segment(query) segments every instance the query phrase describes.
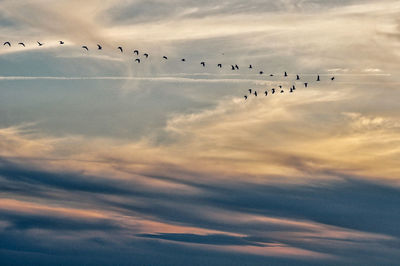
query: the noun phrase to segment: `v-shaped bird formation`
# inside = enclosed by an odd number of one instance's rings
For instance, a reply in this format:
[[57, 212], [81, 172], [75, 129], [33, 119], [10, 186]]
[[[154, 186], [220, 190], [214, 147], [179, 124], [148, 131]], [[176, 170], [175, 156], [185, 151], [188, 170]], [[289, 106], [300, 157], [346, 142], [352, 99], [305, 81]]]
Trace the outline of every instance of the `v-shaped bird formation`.
[[[282, 85], [278, 85], [279, 89], [274, 88], [267, 89], [263, 92], [265, 96], [277, 94], [282, 94], [286, 91], [293, 94], [296, 89], [296, 85], [294, 84], [285, 90]], [[244, 99], [247, 100], [250, 96], [254, 95], [254, 98], [258, 96], [257, 90], [248, 89], [248, 94], [244, 95]], [[132, 55], [135, 55], [134, 62], [140, 64], [142, 59], [138, 57], [140, 53], [139, 50], [134, 50]], [[227, 66], [233, 71], [237, 71], [241, 68], [236, 64], [232, 64]], [[12, 43], [9, 41], [4, 41], [3, 46], [11, 47]], [[82, 45], [81, 48], [87, 52], [91, 49], [86, 45]], [[121, 52], [119, 53], [124, 53], [125, 49], [121, 46], [115, 48]], [[97, 44], [96, 50], [103, 50], [103, 46], [101, 44]], [[26, 47], [25, 42], [18, 42], [17, 45], [22, 47]], [[295, 80], [299, 82], [301, 80], [301, 76], [298, 74], [295, 75], [296, 79]], [[206, 62], [201, 60], [200, 64], [204, 69], [206, 66]], [[283, 77], [288, 79], [289, 74], [284, 70]], [[39, 41], [37, 41], [37, 46], [43, 46], [46, 44]], [[320, 82], [321, 78], [320, 75], [317, 75], [315, 82]], [[215, 66], [218, 68], [223, 68], [223, 63], [219, 63]], [[149, 53], [143, 53], [144, 58], [146, 59], [150, 56]], [[307, 88], [309, 87], [309, 82], [303, 82], [304, 87]], [[258, 75], [264, 75], [264, 71], [259, 70]], [[59, 45], [63, 45], [66, 43], [60, 39]], [[168, 60], [168, 56], [162, 56], [162, 60]], [[248, 65], [248, 69], [254, 69], [252, 64]], [[182, 62], [186, 62], [186, 58], [181, 58], [180, 61]], [[329, 79], [332, 81], [336, 80], [335, 79], [334, 75]], [[273, 77], [276, 75], [271, 73], [269, 76]]]

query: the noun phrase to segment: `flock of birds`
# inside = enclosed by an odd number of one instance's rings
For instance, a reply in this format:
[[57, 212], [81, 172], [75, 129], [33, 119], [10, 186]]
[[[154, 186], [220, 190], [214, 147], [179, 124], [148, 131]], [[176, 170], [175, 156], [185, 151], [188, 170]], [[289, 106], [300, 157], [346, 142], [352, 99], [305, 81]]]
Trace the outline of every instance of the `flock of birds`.
[[[274, 95], [279, 90], [281, 94], [285, 92], [282, 85], [278, 85], [279, 89], [271, 88], [270, 91], [266, 90], [264, 92], [267, 97], [269, 93]], [[243, 96], [246, 101], [250, 95], [259, 96], [256, 90], [249, 89], [249, 94]], [[236, 71], [234, 70], [239, 70], [239, 66], [236, 64], [234, 65], [230, 65], [231, 70]], [[292, 85], [289, 89], [289, 93], [293, 93], [296, 89], [296, 85]], [[5, 41], [3, 46], [11, 47], [12, 45], [10, 41]], [[118, 46], [117, 49], [120, 53], [124, 53], [124, 50], [122, 46]], [[89, 48], [86, 44], [80, 47], [89, 52]], [[18, 46], [26, 47], [25, 43], [19, 41]], [[134, 49], [133, 54], [139, 57], [139, 51]], [[199, 63], [202, 67], [206, 67], [206, 62], [203, 61]], [[97, 44], [97, 50], [101, 50], [103, 49], [102, 45]], [[136, 57], [134, 62], [141, 63], [141, 59]], [[317, 75], [316, 82], [320, 82], [321, 80], [320, 75]], [[147, 53], [143, 53], [143, 56], [147, 59], [150, 55]], [[296, 81], [300, 81], [301, 79], [300, 75], [296, 75]], [[42, 46], [45, 44], [37, 41], [37, 46]], [[63, 45], [66, 43], [60, 39], [59, 45]], [[283, 75], [285, 78], [288, 77], [288, 73], [285, 71]], [[304, 81], [304, 87], [307, 88], [309, 83]], [[220, 62], [217, 65], [218, 68], [222, 68], [223, 66]], [[168, 60], [168, 56], [162, 56], [163, 60]], [[247, 67], [250, 69], [253, 69], [253, 66], [251, 64]], [[330, 79], [334, 82], [335, 78], [333, 75]], [[259, 71], [260, 76], [264, 74], [263, 71]], [[181, 61], [186, 62], [186, 58], [182, 58]], [[273, 77], [274, 75], [273, 73], [268, 76]]]

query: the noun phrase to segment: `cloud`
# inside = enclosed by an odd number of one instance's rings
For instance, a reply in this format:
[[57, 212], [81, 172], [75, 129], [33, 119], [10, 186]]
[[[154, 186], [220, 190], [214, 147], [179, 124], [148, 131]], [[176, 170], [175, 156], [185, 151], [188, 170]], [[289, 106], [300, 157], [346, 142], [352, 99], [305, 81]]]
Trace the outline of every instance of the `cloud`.
[[[129, 193], [118, 193], [112, 194], [93, 188], [83, 192], [78, 188], [84, 180], [94, 179], [83, 173], [77, 174], [75, 185], [47, 186], [34, 180], [39, 176], [50, 176], [59, 183], [62, 175], [70, 179], [72, 175], [52, 173], [44, 170], [39, 171], [19, 166], [26, 169], [25, 173], [19, 172], [14, 177], [29, 176], [32, 171], [32, 181], [19, 178], [2, 181], [2, 185], [9, 184], [20, 188], [27, 182], [32, 185], [32, 190], [46, 191], [47, 194], [28, 193], [12, 193], [17, 199], [1, 199], [0, 218], [5, 224], [1, 231], [4, 237], [14, 235], [12, 244], [2, 246], [9, 250], [13, 244], [20, 250], [40, 249], [44, 248], [50, 252], [56, 251], [57, 256], [63, 256], [72, 251], [68, 243], [92, 241], [93, 231], [102, 231], [96, 236], [108, 239], [105, 244], [101, 244], [104, 240], [93, 240], [99, 244], [89, 246], [78, 253], [90, 249], [99, 250], [98, 245], [102, 245], [106, 252], [122, 248], [122, 255], [132, 251], [127, 244], [132, 241], [140, 246], [148, 245], [141, 241], [165, 240], [176, 244], [175, 251], [184, 247], [196, 250], [206, 250], [224, 253], [239, 253], [250, 255], [275, 256], [286, 258], [323, 259], [327, 263], [334, 261], [366, 262], [371, 258], [382, 256], [396, 260], [396, 248], [400, 234], [397, 225], [398, 217], [391, 210], [398, 205], [400, 191], [396, 188], [351, 177], [341, 176], [339, 181], [314, 182], [309, 184], [263, 184], [237, 180], [226, 181], [217, 179], [212, 184], [198, 177], [189, 180], [177, 175], [172, 178], [161, 176], [149, 176], [149, 188], [134, 186], [138, 177], [131, 175], [132, 185], [122, 184]], [[158, 189], [150, 184], [156, 184], [158, 179], [196, 188], [198, 193], [180, 194], [173, 188]], [[15, 235], [25, 231], [24, 237], [40, 239], [56, 234], [58, 237], [40, 247], [35, 247], [16, 241]], [[5, 169], [19, 167], [3, 161], [1, 175], [4, 179]], [[98, 177], [96, 182], [111, 187], [110, 182]], [[354, 255], [366, 250], [369, 253], [355, 259]], [[62, 246], [67, 249], [63, 251], [49, 245]], [[116, 180], [112, 175], [106, 179]]]
[[[285, 265], [392, 264], [399, 261], [399, 215], [394, 211], [399, 204], [398, 178], [399, 174], [398, 59], [398, 3], [394, 1], [278, 1], [204, 1], [98, 1], [7, 1], [0, 6], [1, 37], [14, 42], [24, 40], [28, 44], [25, 50], [19, 47], [1, 48], [3, 75], [0, 79], [0, 238], [0, 254], [8, 264], [58, 264], [89, 264], [244, 265]], [[293, 84], [297, 86], [296, 92], [262, 96], [263, 91], [282, 85], [285, 89]], [[149, 60], [138, 65], [132, 63], [132, 49], [150, 52]], [[81, 44], [93, 45], [103, 43], [104, 50], [81, 54]], [[260, 92], [259, 97], [243, 98], [249, 87]], [[227, 68], [231, 64], [240, 64], [240, 71], [234, 72]], [[47, 44], [40, 51], [35, 42], [39, 39]], [[276, 73], [273, 77], [254, 74], [261, 70], [267, 73]], [[116, 51], [116, 45], [123, 45], [126, 53]], [[200, 68], [199, 61], [207, 61], [207, 69]], [[167, 62], [159, 62], [164, 53], [170, 58]], [[321, 74], [322, 82], [315, 83], [315, 74]], [[251, 62], [257, 72], [252, 73], [247, 67]], [[64, 39], [67, 45], [60, 47], [57, 42]], [[294, 81], [295, 74], [300, 74], [301, 82]], [[281, 76], [285, 70], [291, 75], [286, 78]], [[224, 69], [213, 68], [222, 62]], [[327, 78], [336, 75], [334, 83]], [[184, 56], [188, 64], [179, 61]], [[303, 81], [311, 86], [304, 88]]]

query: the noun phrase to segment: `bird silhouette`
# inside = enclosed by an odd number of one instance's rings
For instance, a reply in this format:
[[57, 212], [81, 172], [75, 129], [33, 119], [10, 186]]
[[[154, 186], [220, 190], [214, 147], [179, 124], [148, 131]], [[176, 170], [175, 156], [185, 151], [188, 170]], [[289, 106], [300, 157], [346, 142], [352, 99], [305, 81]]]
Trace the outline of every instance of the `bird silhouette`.
[[249, 65], [249, 69], [252, 69], [253, 68], [251, 64]]
[[318, 74], [317, 79], [316, 81], [320, 81], [320, 76]]
[[64, 44], [64, 41], [59, 41], [59, 44], [62, 45]]
[[252, 89], [250, 89], [248, 90], [250, 94], [252, 93]]
[[139, 53], [139, 51], [138, 50], [134, 50], [134, 54], [138, 55]]
[[222, 68], [222, 64], [217, 64], [217, 67]]
[[336, 77], [331, 77], [332, 82], [335, 78]]
[[259, 74], [261, 75], [265, 72], [262, 71], [260, 71]]
[[254, 94], [257, 98], [257, 91], [255, 91]]
[[38, 46], [43, 46], [45, 44], [43, 43], [39, 43], [41, 42], [37, 41]]
[[121, 53], [123, 52], [123, 48], [120, 46], [116, 49], [119, 49]]
[[282, 85], [279, 85], [279, 88], [282, 88]]
[[3, 45], [5, 45], [3, 46], [8, 45], [10, 48], [11, 44], [9, 41], [6, 41], [6, 43], [5, 41]]
[[275, 74], [270, 74], [270, 77], [273, 77], [274, 75]]
[[183, 62], [185, 62], [187, 60], [183, 58], [183, 59], [180, 60]]
[[284, 90], [281, 90], [280, 93], [284, 93]]
[[21, 42], [17, 44], [19, 44], [20, 45], [24, 47], [25, 47], [25, 44]]
[[201, 62], [200, 64], [204, 67], [205, 67], [205, 62]]
[[293, 93], [293, 88], [290, 88], [290, 91], [288, 92]]
[[244, 97], [246, 101], [248, 97], [245, 95]]
[[308, 83], [306, 81], [304, 84], [305, 88], [307, 88], [308, 87]]
[[231, 70], [235, 70], [235, 66], [233, 65], [231, 65]]
[[266, 89], [265, 94], [266, 97], [268, 95], [268, 91]]
[[82, 48], [87, 50], [88, 51], [89, 50], [87, 46], [82, 46]]
[[135, 62], [141, 63], [139, 62], [141, 62], [139, 58], [138, 58], [134, 60], [136, 61]]
[[273, 95], [275, 92], [275, 88], [272, 88], [271, 91]]
[[149, 56], [149, 54], [145, 53], [143, 54], [147, 59]]
[[284, 73], [285, 78], [286, 77], [288, 76], [286, 70]]
[[293, 92], [295, 89], [296, 91], [296, 88], [294, 84], [292, 87]]
[[102, 50], [102, 46], [99, 44], [97, 44], [98, 50]]
[[239, 67], [236, 63], [235, 67], [238, 71], [239, 69]]
[[167, 56], [163, 56], [163, 59], [168, 60]]
[[296, 80], [300, 80], [300, 79], [299, 75], [296, 75]]

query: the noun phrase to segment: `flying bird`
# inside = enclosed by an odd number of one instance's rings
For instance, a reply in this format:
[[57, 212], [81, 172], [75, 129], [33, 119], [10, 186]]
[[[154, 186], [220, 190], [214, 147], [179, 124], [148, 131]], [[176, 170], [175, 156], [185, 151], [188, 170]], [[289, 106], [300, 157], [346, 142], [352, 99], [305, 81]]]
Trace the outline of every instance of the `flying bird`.
[[308, 86], [308, 83], [306, 83], [308, 82], [304, 83], [305, 88], [309, 87]]
[[19, 44], [20, 45], [24, 47], [25, 47], [25, 44], [21, 42], [17, 44]]
[[134, 54], [138, 55], [139, 53], [139, 51], [138, 50], [134, 50]]
[[87, 46], [82, 46], [82, 48], [87, 50], [88, 51], [89, 50]]
[[217, 67], [222, 68], [222, 64], [217, 64]]
[[200, 64], [204, 67], [205, 67], [205, 62], [201, 62]]
[[5, 41], [3, 45], [8, 45], [10, 48], [11, 44], [9, 41], [6, 41], [6, 43]]
[[316, 81], [320, 81], [320, 76], [318, 74], [317, 79]]
[[142, 54], [147, 58], [150, 56], [146, 53]]
[[43, 46], [44, 43], [39, 43], [41, 42], [37, 41], [38, 46]]
[[102, 50], [102, 46], [98, 44], [97, 43], [98, 50]]
[[59, 44], [62, 45], [64, 44], [64, 41], [59, 41]]
[[123, 48], [120, 46], [116, 49], [119, 49], [121, 53], [123, 52]]
[[167, 60], [169, 59], [165, 56], [163, 56], [163, 59]]
[[140, 63], [140, 59], [138, 58], [134, 60], [136, 61], [134, 62], [136, 62]]

